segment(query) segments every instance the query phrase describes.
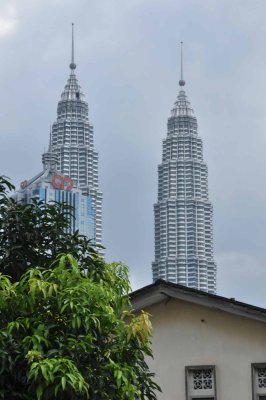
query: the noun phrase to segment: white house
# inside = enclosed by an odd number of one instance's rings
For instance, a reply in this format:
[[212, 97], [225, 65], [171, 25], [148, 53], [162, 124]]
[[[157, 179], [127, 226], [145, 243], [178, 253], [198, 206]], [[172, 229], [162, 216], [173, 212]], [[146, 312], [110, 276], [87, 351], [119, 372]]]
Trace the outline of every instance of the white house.
[[266, 400], [266, 309], [257, 307], [230, 299], [159, 280], [132, 293], [131, 298], [133, 308], [137, 311], [143, 309], [151, 314], [153, 329], [152, 347], [155, 360], [149, 362], [152, 371], [156, 373], [156, 381], [162, 387], [162, 393], [158, 395], [158, 400]]

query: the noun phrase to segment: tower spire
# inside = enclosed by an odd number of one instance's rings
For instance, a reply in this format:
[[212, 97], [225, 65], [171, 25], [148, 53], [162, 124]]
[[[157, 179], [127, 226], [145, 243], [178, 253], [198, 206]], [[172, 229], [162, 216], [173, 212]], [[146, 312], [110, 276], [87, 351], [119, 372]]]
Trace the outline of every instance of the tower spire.
[[181, 79], [179, 81], [179, 85], [182, 86], [180, 87], [185, 86], [185, 80], [183, 78], [183, 43], [181, 40]]
[[71, 56], [71, 62], [69, 66], [71, 70], [74, 70], [76, 67], [76, 65], [74, 61], [74, 23], [72, 23], [72, 41]]

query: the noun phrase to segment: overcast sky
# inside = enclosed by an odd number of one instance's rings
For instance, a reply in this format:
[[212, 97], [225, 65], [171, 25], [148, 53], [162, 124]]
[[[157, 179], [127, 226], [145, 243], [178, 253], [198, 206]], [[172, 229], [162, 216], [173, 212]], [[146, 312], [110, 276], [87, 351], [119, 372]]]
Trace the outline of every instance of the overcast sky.
[[49, 126], [55, 120], [57, 103], [69, 74], [71, 22], [75, 22], [77, 76], [89, 104], [91, 121], [94, 126], [96, 147], [99, 152], [100, 185], [104, 195], [103, 229], [107, 260], [123, 260], [129, 267], [134, 289], [151, 283], [151, 262], [153, 258], [153, 205], [157, 196], [157, 166], [161, 160], [162, 140], [166, 135], [166, 124], [178, 91], [179, 69], [179, 41], [184, 40], [184, 74], [186, 81], [186, 91], [198, 119], [199, 133], [204, 143], [204, 158], [209, 168], [209, 195], [214, 207], [214, 234], [215, 256], [218, 267], [218, 294], [266, 307], [266, 38], [266, 0], [10, 0], [0, 0], [0, 173], [10, 176], [17, 186], [22, 180], [31, 178], [42, 169], [41, 155], [48, 144]]

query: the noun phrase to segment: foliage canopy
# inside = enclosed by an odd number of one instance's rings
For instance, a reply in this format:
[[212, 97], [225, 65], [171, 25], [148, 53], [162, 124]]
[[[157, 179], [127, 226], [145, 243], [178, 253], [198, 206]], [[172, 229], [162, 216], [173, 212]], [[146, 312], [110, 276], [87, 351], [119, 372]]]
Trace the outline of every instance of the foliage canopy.
[[[17, 204], [8, 198], [6, 189], [13, 189], [8, 180], [0, 177], [0, 398], [7, 400], [15, 399], [32, 400], [64, 399], [121, 400], [154, 400], [159, 389], [145, 361], [147, 356], [152, 356], [150, 348], [151, 325], [147, 314], [143, 312], [135, 316], [130, 310], [129, 292], [130, 288], [126, 267], [120, 263], [107, 263], [97, 253], [88, 241], [77, 233], [73, 235], [65, 233], [68, 220], [60, 215], [60, 205], [27, 205]], [[12, 227], [12, 223], [16, 223], [17, 227]]]

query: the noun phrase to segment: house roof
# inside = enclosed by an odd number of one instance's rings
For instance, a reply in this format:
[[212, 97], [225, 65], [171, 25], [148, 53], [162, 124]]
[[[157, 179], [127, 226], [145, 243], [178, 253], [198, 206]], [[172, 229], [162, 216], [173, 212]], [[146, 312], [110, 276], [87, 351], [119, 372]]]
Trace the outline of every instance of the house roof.
[[185, 301], [229, 313], [266, 323], [266, 309], [237, 301], [235, 299], [223, 297], [187, 287], [185, 286], [161, 280], [157, 280], [156, 282], [135, 291], [130, 294], [132, 305], [134, 310], [137, 311], [156, 304], [171, 298]]

